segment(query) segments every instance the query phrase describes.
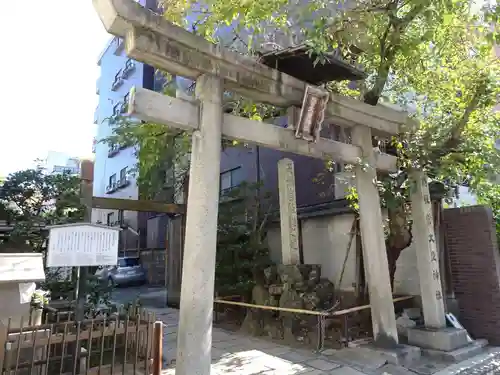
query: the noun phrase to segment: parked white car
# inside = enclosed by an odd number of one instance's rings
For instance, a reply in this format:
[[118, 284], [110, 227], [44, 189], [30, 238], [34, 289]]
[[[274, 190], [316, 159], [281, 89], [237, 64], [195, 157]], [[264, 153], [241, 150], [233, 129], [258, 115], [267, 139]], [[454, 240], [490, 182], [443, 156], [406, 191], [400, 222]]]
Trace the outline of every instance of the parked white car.
[[126, 257], [122, 258], [119, 258], [116, 266], [105, 266], [95, 272], [98, 279], [104, 282], [107, 281], [109, 285], [116, 286], [135, 284], [143, 284], [147, 281], [146, 272], [140, 263], [140, 259], [136, 257]]

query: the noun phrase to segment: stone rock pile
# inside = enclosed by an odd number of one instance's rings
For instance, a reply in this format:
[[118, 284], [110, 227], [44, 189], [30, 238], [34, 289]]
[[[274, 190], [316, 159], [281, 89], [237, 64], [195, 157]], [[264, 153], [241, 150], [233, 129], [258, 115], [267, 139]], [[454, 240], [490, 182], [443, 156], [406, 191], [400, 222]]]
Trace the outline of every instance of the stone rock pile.
[[[278, 265], [266, 268], [261, 275], [256, 275], [256, 284], [253, 289], [251, 303], [258, 305], [312, 311], [326, 311], [336, 305], [334, 284], [325, 278], [321, 278], [321, 265]], [[264, 309], [253, 308], [248, 310], [244, 321], [241, 327], [242, 331], [255, 336], [267, 335], [274, 339], [282, 339], [288, 342], [301, 342], [316, 345], [318, 338], [318, 317], [310, 314], [268, 310]]]

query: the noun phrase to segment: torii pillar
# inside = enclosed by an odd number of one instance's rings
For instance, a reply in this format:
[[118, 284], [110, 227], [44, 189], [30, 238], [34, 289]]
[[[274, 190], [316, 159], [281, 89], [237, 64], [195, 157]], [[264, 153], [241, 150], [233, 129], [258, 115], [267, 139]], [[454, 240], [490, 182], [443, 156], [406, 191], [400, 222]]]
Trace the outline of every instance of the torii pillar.
[[408, 340], [409, 344], [429, 349], [446, 353], [467, 346], [470, 339], [465, 329], [447, 327], [446, 320], [439, 263], [439, 256], [437, 248], [428, 179], [427, 175], [421, 171], [413, 171], [411, 175], [412, 180], [411, 195], [414, 241], [416, 247], [417, 263], [425, 329], [408, 329]]
[[200, 117], [199, 130], [193, 131], [189, 185], [181, 291], [176, 370], [176, 375], [210, 375], [215, 272], [217, 228], [220, 187], [221, 130], [223, 113], [222, 108], [223, 82], [215, 76], [204, 75], [196, 80], [196, 96], [200, 103]]
[[378, 189], [376, 185], [376, 158], [372, 144], [371, 128], [363, 126], [357, 126], [352, 129], [352, 136], [353, 144], [361, 148], [364, 165], [356, 165], [356, 186], [359, 204], [360, 227], [362, 242], [364, 267], [366, 280], [368, 284], [374, 340], [379, 344], [385, 347], [391, 347], [398, 343], [398, 338], [392, 292], [389, 273], [380, 200]]

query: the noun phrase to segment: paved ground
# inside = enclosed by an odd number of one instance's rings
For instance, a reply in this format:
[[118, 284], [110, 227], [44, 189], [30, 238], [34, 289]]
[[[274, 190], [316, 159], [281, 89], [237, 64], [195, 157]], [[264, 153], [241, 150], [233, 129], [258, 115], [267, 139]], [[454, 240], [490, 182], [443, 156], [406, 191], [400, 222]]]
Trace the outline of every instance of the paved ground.
[[449, 367], [444, 370], [437, 373], [434, 375], [487, 375], [500, 374], [500, 349], [496, 348], [491, 350], [486, 354], [475, 357], [471, 359]]
[[146, 285], [139, 286], [124, 286], [113, 289], [111, 298], [113, 302], [124, 305], [138, 301], [140, 301], [143, 305], [151, 307], [164, 307], [166, 302], [166, 292], [164, 287], [153, 287]]
[[[345, 349], [337, 351], [329, 351], [328, 355], [316, 353], [310, 350], [295, 349], [269, 341], [241, 335], [219, 329], [214, 329], [213, 336], [212, 359], [212, 375], [238, 374], [243, 375], [360, 375], [366, 374], [371, 375], [467, 375], [500, 374], [500, 348], [491, 348], [484, 354], [454, 365], [434, 361], [424, 358], [412, 365], [410, 369], [389, 364], [381, 357], [358, 348]], [[157, 315], [157, 319], [161, 320], [165, 323], [164, 334], [164, 346], [165, 366], [169, 367], [164, 371], [164, 375], [175, 375], [175, 366], [178, 310], [153, 308]]]
[[[345, 349], [321, 354], [308, 350], [295, 349], [264, 340], [241, 335], [215, 328], [213, 332], [212, 363], [212, 375], [238, 374], [243, 375], [362, 375], [467, 375], [500, 374], [500, 348], [490, 348], [483, 354], [457, 364], [451, 365], [434, 361], [432, 362], [425, 358], [413, 364], [409, 369], [388, 364], [381, 357], [368, 352], [361, 352], [359, 348]], [[119, 289], [113, 293], [113, 298], [116, 302], [123, 303], [131, 302], [139, 298], [147, 308], [157, 314], [157, 319], [164, 321], [164, 375], [175, 375], [176, 340], [177, 336], [178, 310], [158, 307], [164, 299], [164, 292], [159, 288], [133, 287]]]

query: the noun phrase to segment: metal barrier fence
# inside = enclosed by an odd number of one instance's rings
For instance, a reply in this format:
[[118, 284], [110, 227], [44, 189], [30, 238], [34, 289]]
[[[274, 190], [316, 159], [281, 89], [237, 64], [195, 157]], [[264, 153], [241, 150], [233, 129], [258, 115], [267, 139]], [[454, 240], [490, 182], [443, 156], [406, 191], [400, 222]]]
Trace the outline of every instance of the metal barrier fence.
[[70, 320], [71, 314], [65, 314], [66, 320], [61, 318], [62, 314], [51, 312], [45, 315], [43, 324], [39, 321], [34, 323], [33, 314], [27, 319], [13, 317], [8, 319], [7, 325], [0, 325], [0, 375], [19, 375], [116, 374], [158, 374], [161, 370], [161, 352], [162, 322], [155, 322], [155, 315], [143, 309], [133, 308], [122, 308], [117, 312], [106, 316], [80, 321]]
[[[320, 351], [324, 349], [325, 343], [327, 336], [326, 329], [333, 324], [337, 326], [342, 333], [338, 340], [337, 344], [341, 347], [347, 347], [350, 341], [353, 341], [359, 333], [352, 326], [354, 321], [359, 320], [360, 314], [368, 314], [368, 322], [371, 305], [357, 306], [345, 309], [338, 309], [338, 304], [326, 311], [319, 311], [272, 306], [262, 305], [258, 305], [234, 300], [237, 296], [232, 296], [228, 297], [215, 299], [215, 304], [221, 305], [226, 308], [235, 307], [263, 312], [266, 311], [288, 316], [293, 315], [297, 316], [302, 314], [315, 319], [315, 343], [316, 350]], [[413, 296], [402, 296], [393, 298], [393, 303], [396, 304], [412, 301]], [[214, 312], [214, 318], [217, 323], [220, 318], [221, 310], [216, 308]], [[363, 330], [366, 331], [371, 331], [371, 327], [370, 329]], [[242, 320], [240, 315], [240, 319], [236, 318], [236, 320]], [[262, 315], [258, 317], [262, 320]]]

